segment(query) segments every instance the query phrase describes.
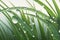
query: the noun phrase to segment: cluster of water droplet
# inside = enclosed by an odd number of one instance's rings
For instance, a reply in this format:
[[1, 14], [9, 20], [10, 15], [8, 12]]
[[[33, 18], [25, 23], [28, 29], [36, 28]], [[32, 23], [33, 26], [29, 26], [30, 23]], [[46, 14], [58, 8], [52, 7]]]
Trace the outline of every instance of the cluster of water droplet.
[[49, 20], [53, 23], [57, 23], [51, 19]]
[[55, 22], [51, 19], [50, 20], [51, 22]]

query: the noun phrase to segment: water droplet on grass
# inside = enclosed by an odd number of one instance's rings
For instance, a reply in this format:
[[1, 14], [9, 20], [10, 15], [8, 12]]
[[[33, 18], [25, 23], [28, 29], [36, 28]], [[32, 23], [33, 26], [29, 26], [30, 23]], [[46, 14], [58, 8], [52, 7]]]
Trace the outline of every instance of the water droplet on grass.
[[50, 20], [51, 22], [55, 22], [51, 19]]
[[34, 23], [31, 24], [34, 25]]
[[60, 29], [59, 32], [60, 34]]
[[15, 24], [19, 23], [17, 22], [19, 21], [15, 18], [12, 18], [12, 22]]
[[55, 18], [54, 16], [53, 19]]
[[50, 35], [53, 36], [53, 34]]
[[21, 23], [20, 24], [21, 26]]
[[52, 20], [51, 22], [53, 22]]
[[26, 33], [25, 29], [24, 32], [25, 33]]
[[34, 38], [36, 36], [33, 35], [32, 37]]
[[55, 21], [54, 23], [56, 23]]

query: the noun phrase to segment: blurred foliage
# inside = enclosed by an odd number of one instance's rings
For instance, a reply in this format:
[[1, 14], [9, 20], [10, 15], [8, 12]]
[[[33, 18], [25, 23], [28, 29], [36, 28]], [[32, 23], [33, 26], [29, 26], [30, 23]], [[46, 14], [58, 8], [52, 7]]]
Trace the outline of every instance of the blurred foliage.
[[[40, 1], [40, 0], [34, 0], [37, 3], [42, 6], [44, 5], [44, 7], [43, 7], [47, 11], [48, 15], [45, 14], [46, 14], [36, 9], [35, 9], [35, 7], [33, 7], [28, 0], [26, 0], [31, 5], [31, 8], [28, 8], [28, 7], [15, 7], [12, 3], [11, 4], [13, 7], [9, 7], [9, 6], [7, 6], [2, 0], [0, 0], [0, 2], [1, 4], [0, 4], [0, 7], [2, 7], [0, 8], [0, 11], [5, 16], [6, 20], [9, 25], [6, 24], [4, 21], [0, 19], [0, 40], [60, 40], [59, 36], [60, 37], [60, 10], [56, 2], [57, 0], [52, 0], [53, 4], [54, 4], [56, 11], [53, 8], [51, 5], [47, 0], [45, 0], [51, 8], [51, 9], [47, 5]], [[2, 4], [4, 4], [2, 5]], [[6, 6], [4, 7], [4, 6]], [[5, 7], [7, 7], [5, 8]], [[1, 9], [1, 8], [3, 8]], [[4, 6], [3, 6], [4, 5]], [[51, 9], [52, 9], [52, 10]], [[33, 13], [33, 14], [32, 14]]]

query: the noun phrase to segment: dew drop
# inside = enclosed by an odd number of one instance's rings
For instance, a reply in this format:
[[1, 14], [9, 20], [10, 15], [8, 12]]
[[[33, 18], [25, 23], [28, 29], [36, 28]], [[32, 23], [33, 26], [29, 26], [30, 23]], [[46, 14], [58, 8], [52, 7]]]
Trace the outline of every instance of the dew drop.
[[32, 37], [34, 38], [36, 36], [33, 35]]
[[51, 22], [53, 22], [52, 20]]
[[54, 17], [53, 18], [54, 20]]
[[51, 19], [50, 20], [51, 22]]
[[34, 23], [31, 24], [34, 25]]
[[50, 35], [53, 36], [53, 34]]
[[21, 23], [20, 24], [21, 26]]
[[24, 32], [25, 33], [26, 33], [25, 29]]
[[17, 22], [19, 21], [15, 18], [12, 18], [12, 22], [15, 24], [19, 23]]
[[54, 23], [56, 23], [55, 21]]
[[60, 34], [60, 29], [59, 32]]
[[51, 22], [55, 22], [51, 19], [50, 20]]

